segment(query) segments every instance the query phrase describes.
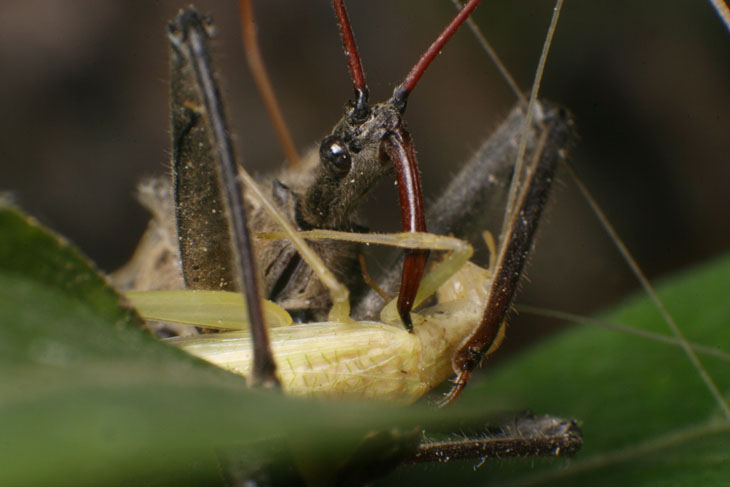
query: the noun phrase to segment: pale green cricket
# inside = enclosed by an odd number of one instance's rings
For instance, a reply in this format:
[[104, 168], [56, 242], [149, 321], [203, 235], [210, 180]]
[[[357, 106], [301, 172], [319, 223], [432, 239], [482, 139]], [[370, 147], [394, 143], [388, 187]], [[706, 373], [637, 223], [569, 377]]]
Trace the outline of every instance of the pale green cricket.
[[[423, 282], [417, 305], [435, 290], [438, 302], [414, 315], [415, 334], [409, 333], [401, 325], [393, 300], [383, 310], [380, 322], [364, 321], [355, 323], [344, 315], [323, 323], [293, 324], [287, 312], [269, 300], [265, 302], [266, 319], [280, 381], [285, 392], [293, 395], [350, 399], [364, 399], [402, 403], [412, 403], [454, 374], [451, 358], [456, 348], [481, 319], [490, 283], [490, 271], [465, 261], [473, 254], [471, 246], [459, 240], [427, 234], [357, 236], [371, 243], [391, 242], [400, 246], [431, 244], [430, 249], [441, 243], [457, 247]], [[174, 290], [167, 291], [131, 292], [126, 295], [146, 319], [180, 323], [235, 331], [170, 338], [168, 342], [223, 368], [248, 377], [252, 363], [252, 344], [242, 297], [239, 293], [216, 291]], [[321, 236], [338, 237], [315, 231], [306, 237]]]

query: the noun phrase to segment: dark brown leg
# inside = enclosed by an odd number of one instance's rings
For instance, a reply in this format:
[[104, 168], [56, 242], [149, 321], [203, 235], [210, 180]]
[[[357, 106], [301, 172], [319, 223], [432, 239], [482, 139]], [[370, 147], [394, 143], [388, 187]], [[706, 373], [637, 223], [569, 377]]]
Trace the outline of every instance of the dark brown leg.
[[275, 373], [276, 368], [264, 323], [256, 269], [244, 205], [243, 193], [221, 99], [209, 52], [209, 22], [193, 9], [189, 8], [183, 10], [169, 26], [169, 38], [171, 45], [171, 102], [173, 141], [173, 180], [176, 204], [176, 213], [185, 281], [188, 287], [212, 289], [239, 289], [245, 296], [254, 344], [254, 363], [250, 383], [266, 386], [279, 385]]

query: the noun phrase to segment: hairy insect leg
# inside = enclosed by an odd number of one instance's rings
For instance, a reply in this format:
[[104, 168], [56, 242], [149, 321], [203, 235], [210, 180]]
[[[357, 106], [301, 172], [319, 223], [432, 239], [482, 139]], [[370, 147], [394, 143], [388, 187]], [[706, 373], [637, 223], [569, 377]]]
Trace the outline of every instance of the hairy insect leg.
[[251, 330], [254, 341], [254, 364], [250, 380], [254, 385], [277, 386], [276, 369], [265, 328], [257, 274], [244, 204], [243, 189], [237, 175], [237, 167], [218, 87], [208, 49], [209, 23], [192, 8], [183, 10], [169, 26], [168, 33], [171, 49], [171, 103], [173, 142], [173, 181], [183, 274], [188, 287], [208, 289], [238, 289], [245, 295]]
[[490, 427], [480, 434], [462, 436], [461, 438], [437, 440], [426, 437], [414, 455], [405, 459], [404, 463], [446, 462], [469, 459], [480, 459], [484, 461], [490, 458], [505, 458], [547, 456], [556, 457], [570, 457], [579, 451], [583, 443], [583, 436], [580, 428], [575, 420], [568, 420], [547, 415], [539, 416], [528, 413], [503, 423], [498, 427]]
[[[395, 429], [370, 433], [362, 441], [350, 458], [336, 468], [334, 485], [370, 485], [373, 481], [385, 476], [404, 464], [441, 463], [470, 460], [480, 462], [473, 468], [478, 469], [486, 460], [493, 458], [553, 457], [568, 458], [576, 454], [583, 445], [582, 431], [576, 421], [547, 415], [535, 415], [528, 411], [515, 417], [502, 419], [499, 426], [480, 426], [469, 432], [458, 435], [442, 434], [418, 430], [402, 431]], [[293, 465], [295, 460], [291, 450], [279, 441], [263, 441], [255, 446], [222, 451], [225, 478], [233, 485], [306, 485], [303, 475]]]
[[505, 230], [500, 239], [501, 243], [487, 302], [481, 322], [471, 335], [466, 338], [452, 360], [452, 365], [458, 376], [451, 390], [441, 404], [445, 405], [457, 399], [466, 385], [473, 369], [477, 367], [496, 339], [509, 311], [523, 271], [542, 212], [547, 200], [557, 166], [566, 156], [566, 148], [575, 136], [573, 125], [566, 111], [558, 108], [551, 117], [546, 117], [543, 123], [545, 130], [541, 136], [531, 164], [526, 169], [526, 175], [522, 181], [515, 208], [505, 225]]

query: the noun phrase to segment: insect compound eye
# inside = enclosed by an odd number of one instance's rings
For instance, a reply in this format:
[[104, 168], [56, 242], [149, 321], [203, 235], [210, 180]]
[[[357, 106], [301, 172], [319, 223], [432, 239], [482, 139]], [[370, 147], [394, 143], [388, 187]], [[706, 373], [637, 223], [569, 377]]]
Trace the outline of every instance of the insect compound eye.
[[346, 144], [337, 136], [332, 135], [325, 138], [320, 145], [320, 158], [325, 167], [334, 175], [338, 177], [343, 177], [349, 172], [352, 163], [351, 156]]

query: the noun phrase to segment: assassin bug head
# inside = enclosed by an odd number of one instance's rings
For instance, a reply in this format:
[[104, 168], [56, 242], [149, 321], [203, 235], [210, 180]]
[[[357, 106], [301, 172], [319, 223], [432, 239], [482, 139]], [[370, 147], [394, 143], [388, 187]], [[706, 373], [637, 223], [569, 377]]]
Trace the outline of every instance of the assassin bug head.
[[[478, 4], [480, 0], [471, 0], [458, 14], [423, 55], [388, 101], [371, 107], [368, 104], [369, 93], [357, 47], [343, 0], [332, 0], [355, 92], [355, 100], [349, 103], [342, 119], [320, 145], [321, 164], [316, 176], [317, 184], [311, 185], [301, 208], [303, 220], [313, 227], [337, 228], [382, 175], [395, 169], [398, 188], [402, 227], [405, 232], [426, 232], [419, 172], [413, 144], [402, 118], [408, 96], [430, 63]], [[423, 275], [428, 254], [427, 250], [408, 250], [405, 258], [398, 301], [398, 311], [405, 327], [412, 332], [411, 312], [419, 284]]]

